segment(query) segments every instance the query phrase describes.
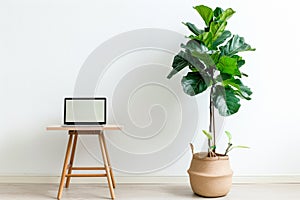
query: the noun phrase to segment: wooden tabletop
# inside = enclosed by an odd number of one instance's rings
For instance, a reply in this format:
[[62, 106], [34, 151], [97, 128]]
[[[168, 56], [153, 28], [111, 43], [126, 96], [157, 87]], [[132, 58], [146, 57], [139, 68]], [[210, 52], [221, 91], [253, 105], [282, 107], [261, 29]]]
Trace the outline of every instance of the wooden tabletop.
[[98, 126], [100, 125], [83, 126], [79, 126], [73, 125], [75, 126], [69, 125], [71, 126], [56, 125], [52, 125], [54, 126], [50, 126], [46, 127], [46, 130], [49, 131], [54, 131], [69, 130], [86, 131], [104, 130], [121, 130], [122, 128], [122, 126], [118, 125], [104, 125]]

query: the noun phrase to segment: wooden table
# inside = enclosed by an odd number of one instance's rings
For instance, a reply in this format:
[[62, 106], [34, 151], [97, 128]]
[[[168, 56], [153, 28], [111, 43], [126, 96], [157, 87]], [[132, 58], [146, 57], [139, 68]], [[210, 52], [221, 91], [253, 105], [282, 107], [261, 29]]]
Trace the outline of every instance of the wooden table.
[[[50, 126], [45, 129], [51, 131], [59, 131], [66, 130], [69, 134], [69, 138], [62, 171], [60, 183], [57, 198], [59, 200], [61, 199], [65, 178], [66, 178], [65, 188], [69, 187], [71, 177], [107, 177], [108, 184], [110, 192], [111, 198], [113, 199], [115, 198], [114, 189], [116, 185], [114, 177], [112, 170], [108, 153], [105, 140], [104, 133], [105, 130], [121, 130], [121, 126], [115, 125], [93, 126], [65, 126], [58, 125], [54, 126]], [[79, 134], [90, 135], [98, 135], [104, 166], [102, 167], [75, 167], [73, 166], [78, 136]], [[72, 174], [72, 170], [105, 170], [105, 174]]]

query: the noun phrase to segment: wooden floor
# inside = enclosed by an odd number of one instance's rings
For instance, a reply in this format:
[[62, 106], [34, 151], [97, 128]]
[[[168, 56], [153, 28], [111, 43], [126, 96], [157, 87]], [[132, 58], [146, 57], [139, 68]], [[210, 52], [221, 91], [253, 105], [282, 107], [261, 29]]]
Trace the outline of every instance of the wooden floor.
[[[164, 199], [177, 200], [202, 199], [202, 198], [193, 194], [188, 184], [118, 184], [116, 190], [116, 199], [121, 200], [155, 200]], [[235, 184], [230, 192], [226, 197], [218, 198], [218, 200], [296, 200], [300, 200], [300, 184]], [[0, 184], [0, 200], [47, 200], [55, 199], [56, 197], [58, 186], [57, 184]], [[86, 184], [71, 184], [69, 189], [64, 189], [62, 200], [92, 200], [109, 199], [109, 191], [106, 185]], [[209, 198], [210, 200], [215, 198]]]

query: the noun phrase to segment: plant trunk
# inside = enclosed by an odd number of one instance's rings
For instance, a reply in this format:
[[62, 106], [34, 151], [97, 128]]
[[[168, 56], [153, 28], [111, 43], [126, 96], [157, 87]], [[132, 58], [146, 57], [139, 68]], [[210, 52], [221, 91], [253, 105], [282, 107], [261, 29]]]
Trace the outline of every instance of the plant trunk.
[[[216, 146], [216, 141], [215, 124], [214, 107], [213, 99], [213, 95], [214, 85], [211, 87], [210, 94], [210, 119], [209, 132], [212, 133], [213, 137], [212, 146]], [[215, 147], [213, 150], [214, 154], [215, 152]], [[209, 145], [211, 145], [210, 143], [209, 141]]]

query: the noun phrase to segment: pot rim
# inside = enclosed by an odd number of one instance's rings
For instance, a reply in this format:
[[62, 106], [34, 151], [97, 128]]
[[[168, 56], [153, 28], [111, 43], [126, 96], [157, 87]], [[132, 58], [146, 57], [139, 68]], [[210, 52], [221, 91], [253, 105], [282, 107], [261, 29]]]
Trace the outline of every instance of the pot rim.
[[198, 152], [193, 154], [193, 159], [201, 160], [210, 161], [225, 160], [229, 160], [229, 156], [228, 155], [224, 156], [224, 155], [219, 154], [218, 153], [216, 157], [207, 157], [208, 153], [206, 152]]

